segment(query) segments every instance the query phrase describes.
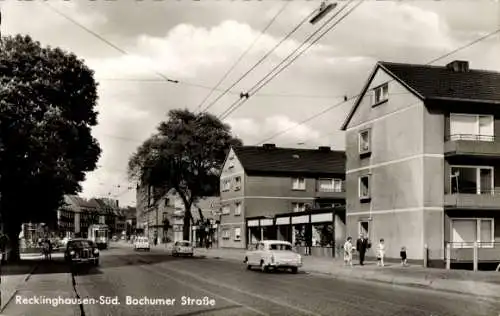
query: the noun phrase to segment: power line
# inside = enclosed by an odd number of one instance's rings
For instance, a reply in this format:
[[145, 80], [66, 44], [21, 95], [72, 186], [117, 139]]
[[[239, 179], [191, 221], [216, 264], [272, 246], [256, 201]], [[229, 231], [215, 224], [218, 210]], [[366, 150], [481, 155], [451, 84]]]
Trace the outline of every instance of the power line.
[[285, 4], [275, 15], [254, 40], [247, 49], [243, 52], [232, 66], [228, 70], [218, 82], [210, 91], [202, 101], [197, 107], [197, 111], [204, 105], [207, 100], [221, 84], [234, 69], [254, 46], [258, 41], [267, 31], [276, 20], [287, 7], [291, 2], [286, 2]]
[[203, 111], [207, 111], [209, 109], [218, 101], [225, 95], [229, 92], [228, 91], [238, 84], [241, 81], [251, 72], [258, 66], [269, 56], [284, 42], [298, 30], [301, 26], [307, 22], [314, 13], [316, 13], [316, 9], [308, 15], [297, 25], [284, 37], [268, 52], [260, 59], [246, 72], [237, 80], [229, 87], [207, 106]]
[[[338, 107], [353, 99], [361, 96], [363, 94], [358, 94], [341, 103], [335, 104], [324, 110], [304, 120], [299, 122], [294, 126], [277, 133], [271, 137], [269, 137], [256, 144], [260, 144], [270, 140], [285, 133], [298, 127], [314, 119], [321, 116], [337, 107]], [[458, 52], [482, 41], [500, 32], [500, 28], [499, 28], [479, 38], [474, 40], [451, 51], [443, 55], [432, 60], [424, 65], [429, 65], [441, 60], [454, 54]], [[395, 81], [392, 78], [389, 82]]]
[[[219, 119], [225, 119], [233, 112], [244, 104], [247, 100], [261, 89], [295, 61], [299, 57], [318, 41], [355, 10], [359, 6], [366, 0], [361, 0], [346, 13], [330, 26], [321, 34], [315, 39], [302, 51], [289, 61], [287, 60], [290, 58], [313, 38], [318, 33], [326, 26], [355, 0], [350, 0], [341, 8], [317, 30], [310, 35], [305, 41], [290, 54], [279, 64], [275, 67], [247, 92], [247, 97], [239, 99], [229, 106], [224, 112], [219, 115]], [[288, 62], [266, 81], [265, 80], [277, 69], [286, 62]], [[258, 85], [265, 81], [261, 86]], [[257, 86], [257, 90], [253, 91], [256, 88]]]
[[[262, 97], [301, 98], [311, 98], [327, 99], [343, 97], [340, 95], [317, 95], [301, 94], [279, 93], [260, 93], [254, 97]], [[128, 82], [151, 83], [160, 83], [164, 84], [165, 81], [161, 79], [137, 78], [97, 78], [96, 81], [109, 81]], [[203, 89], [212, 90], [213, 88], [205, 85], [197, 84], [190, 83], [189, 85], [194, 87]], [[239, 95], [242, 92], [231, 90], [226, 93], [235, 95]], [[214, 91], [225, 91], [225, 88], [218, 88]]]

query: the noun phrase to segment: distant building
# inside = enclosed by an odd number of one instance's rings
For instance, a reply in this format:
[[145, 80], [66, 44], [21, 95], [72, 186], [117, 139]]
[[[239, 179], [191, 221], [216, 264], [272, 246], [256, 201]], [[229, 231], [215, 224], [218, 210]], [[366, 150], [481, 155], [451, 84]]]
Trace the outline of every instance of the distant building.
[[[139, 186], [137, 187], [136, 198], [137, 230], [142, 232], [152, 240], [157, 237], [159, 243], [164, 243], [183, 240], [184, 214], [185, 210], [183, 202], [174, 189], [167, 192], [163, 197], [159, 198], [155, 201], [152, 189]], [[196, 231], [199, 217], [198, 206], [206, 210], [205, 204], [214, 205], [205, 201], [218, 200], [218, 197], [208, 197], [199, 201], [192, 206], [191, 214], [193, 215], [192, 226], [195, 228], [190, 230], [191, 238], [193, 238], [193, 231]]]

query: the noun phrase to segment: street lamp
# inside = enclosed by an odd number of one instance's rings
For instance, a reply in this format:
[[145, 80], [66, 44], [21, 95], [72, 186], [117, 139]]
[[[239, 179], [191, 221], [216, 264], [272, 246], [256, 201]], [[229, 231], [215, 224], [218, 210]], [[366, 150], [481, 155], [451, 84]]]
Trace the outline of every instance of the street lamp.
[[334, 3], [326, 4], [326, 0], [325, 2], [322, 2], [317, 14], [311, 18], [311, 19], [309, 22], [314, 25], [315, 24], [321, 20], [326, 15], [337, 7], [337, 3]]

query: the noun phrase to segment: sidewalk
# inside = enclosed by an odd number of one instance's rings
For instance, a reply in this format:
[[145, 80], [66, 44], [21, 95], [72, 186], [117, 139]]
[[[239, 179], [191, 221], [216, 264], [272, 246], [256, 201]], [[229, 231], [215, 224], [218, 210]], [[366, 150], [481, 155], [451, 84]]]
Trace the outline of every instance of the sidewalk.
[[[500, 299], [500, 273], [496, 272], [477, 272], [458, 270], [450, 270], [426, 268], [419, 266], [411, 266], [403, 267], [395, 263], [390, 263], [383, 267], [378, 267], [375, 262], [366, 262], [364, 266], [360, 266], [356, 264], [352, 267], [345, 267], [343, 261], [321, 257], [303, 256], [303, 271], [320, 274], [333, 275], [338, 278], [353, 279], [353, 278], [399, 285], [411, 286], [436, 290], [491, 298]], [[234, 260], [243, 262], [246, 249], [220, 249], [214, 248], [210, 249], [198, 248], [194, 251], [196, 255], [214, 258]]]
[[35, 297], [45, 297], [49, 299], [66, 298], [73, 298], [75, 295], [72, 283], [72, 277], [66, 265], [60, 257], [52, 261], [42, 261], [34, 259], [25, 259], [23, 255], [24, 262], [17, 265], [8, 265], [2, 267], [2, 282], [1, 286], [2, 294], [2, 305], [0, 308], [0, 314], [12, 316], [15, 315], [79, 315], [79, 305], [60, 305], [58, 306], [50, 305], [58, 302], [44, 302], [36, 304], [22, 303], [16, 302], [17, 298], [31, 299]]

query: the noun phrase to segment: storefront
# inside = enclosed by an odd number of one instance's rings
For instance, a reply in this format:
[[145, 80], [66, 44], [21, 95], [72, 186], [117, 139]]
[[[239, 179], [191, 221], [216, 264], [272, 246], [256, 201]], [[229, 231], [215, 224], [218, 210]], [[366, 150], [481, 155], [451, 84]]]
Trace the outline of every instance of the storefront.
[[274, 239], [288, 241], [294, 245], [300, 253], [316, 256], [326, 256], [331, 257], [339, 255], [345, 238], [345, 207], [315, 209], [307, 211], [283, 214], [279, 214], [274, 218], [247, 218], [247, 246], [256, 243], [261, 240], [269, 240]]

